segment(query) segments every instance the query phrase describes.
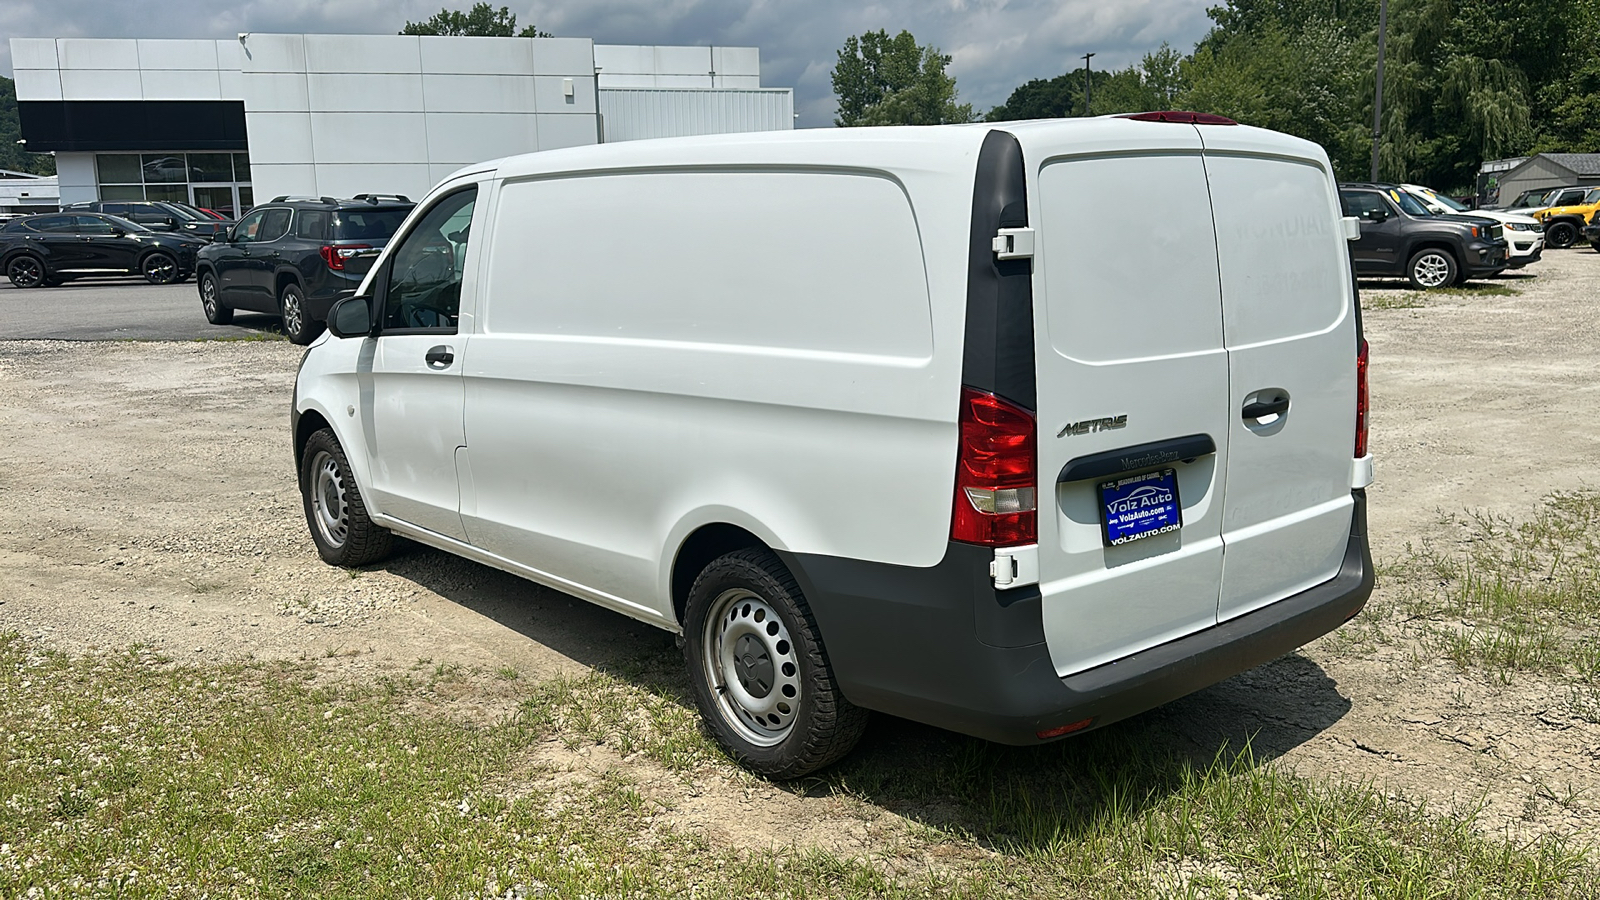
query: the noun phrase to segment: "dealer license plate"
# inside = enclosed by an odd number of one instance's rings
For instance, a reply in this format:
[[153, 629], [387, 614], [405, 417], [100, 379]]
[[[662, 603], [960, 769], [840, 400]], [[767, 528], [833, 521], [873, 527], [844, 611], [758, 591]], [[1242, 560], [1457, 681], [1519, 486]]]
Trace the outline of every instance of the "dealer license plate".
[[1181, 507], [1178, 494], [1176, 474], [1174, 468], [1101, 483], [1099, 489], [1104, 541], [1107, 546], [1116, 546], [1178, 530], [1181, 526]]

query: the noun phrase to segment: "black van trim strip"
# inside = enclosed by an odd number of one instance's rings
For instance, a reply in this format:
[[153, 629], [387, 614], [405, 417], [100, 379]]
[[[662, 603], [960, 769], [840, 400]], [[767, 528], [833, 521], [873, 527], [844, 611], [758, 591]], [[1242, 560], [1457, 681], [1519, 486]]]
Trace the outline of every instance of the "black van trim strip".
[[962, 384], [996, 395], [1032, 411], [1037, 409], [1032, 270], [1031, 259], [998, 260], [992, 245], [999, 229], [1027, 227], [1026, 167], [1018, 139], [1006, 131], [992, 130], [985, 137], [978, 156], [972, 203]]
[[1215, 442], [1209, 434], [1193, 434], [1185, 436], [1145, 443], [1075, 458], [1066, 463], [1057, 479], [1057, 483], [1062, 483], [1094, 479], [1179, 461], [1187, 462], [1216, 452]]

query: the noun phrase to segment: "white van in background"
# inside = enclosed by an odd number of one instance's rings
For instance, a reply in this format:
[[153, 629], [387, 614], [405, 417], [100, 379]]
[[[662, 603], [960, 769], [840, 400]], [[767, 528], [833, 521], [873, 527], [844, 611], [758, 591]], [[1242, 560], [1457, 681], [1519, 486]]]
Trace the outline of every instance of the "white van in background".
[[793, 778], [843, 757], [874, 709], [1010, 744], [1035, 744], [1118, 721], [1286, 653], [1356, 615], [1373, 587], [1363, 504], [1373, 467], [1366, 449], [1366, 360], [1338, 196], [1326, 154], [1315, 144], [1201, 114], [1160, 114], [972, 126], [792, 131], [632, 142], [530, 154], [462, 169], [422, 201], [301, 365], [292, 412], [294, 448], [311, 534], [325, 561], [353, 567], [381, 559], [395, 533], [523, 576], [681, 635], [694, 694], [713, 735], [753, 771]]

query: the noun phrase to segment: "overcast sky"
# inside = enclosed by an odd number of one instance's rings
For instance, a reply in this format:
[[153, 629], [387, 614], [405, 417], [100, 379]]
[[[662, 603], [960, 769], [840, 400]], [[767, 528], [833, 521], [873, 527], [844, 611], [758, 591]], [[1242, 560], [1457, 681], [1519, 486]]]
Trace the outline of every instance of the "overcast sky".
[[[520, 26], [532, 24], [560, 36], [590, 37], [598, 43], [756, 46], [761, 53], [763, 85], [794, 88], [801, 127], [831, 125], [834, 109], [829, 72], [846, 37], [873, 29], [910, 30], [922, 44], [933, 44], [952, 56], [961, 99], [981, 112], [1004, 101], [1014, 87], [1032, 78], [1051, 77], [1080, 66], [1082, 53], [1093, 51], [1095, 68], [1122, 68], [1166, 41], [1185, 53], [1208, 30], [1205, 8], [1217, 0], [803, 0], [493, 0], [517, 13]], [[0, 37], [231, 37], [240, 32], [396, 33], [407, 20], [423, 20], [446, 4], [441, 0], [0, 0]], [[11, 75], [10, 43], [0, 40], [0, 69]], [[469, 8], [472, 0], [451, 0], [451, 8]]]

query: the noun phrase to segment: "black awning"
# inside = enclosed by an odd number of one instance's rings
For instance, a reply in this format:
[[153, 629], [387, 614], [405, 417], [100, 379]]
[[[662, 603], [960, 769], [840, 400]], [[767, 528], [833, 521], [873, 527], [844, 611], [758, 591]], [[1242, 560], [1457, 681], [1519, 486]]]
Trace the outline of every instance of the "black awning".
[[140, 151], [203, 150], [240, 151], [248, 150], [243, 101], [17, 101], [22, 135], [29, 151]]

